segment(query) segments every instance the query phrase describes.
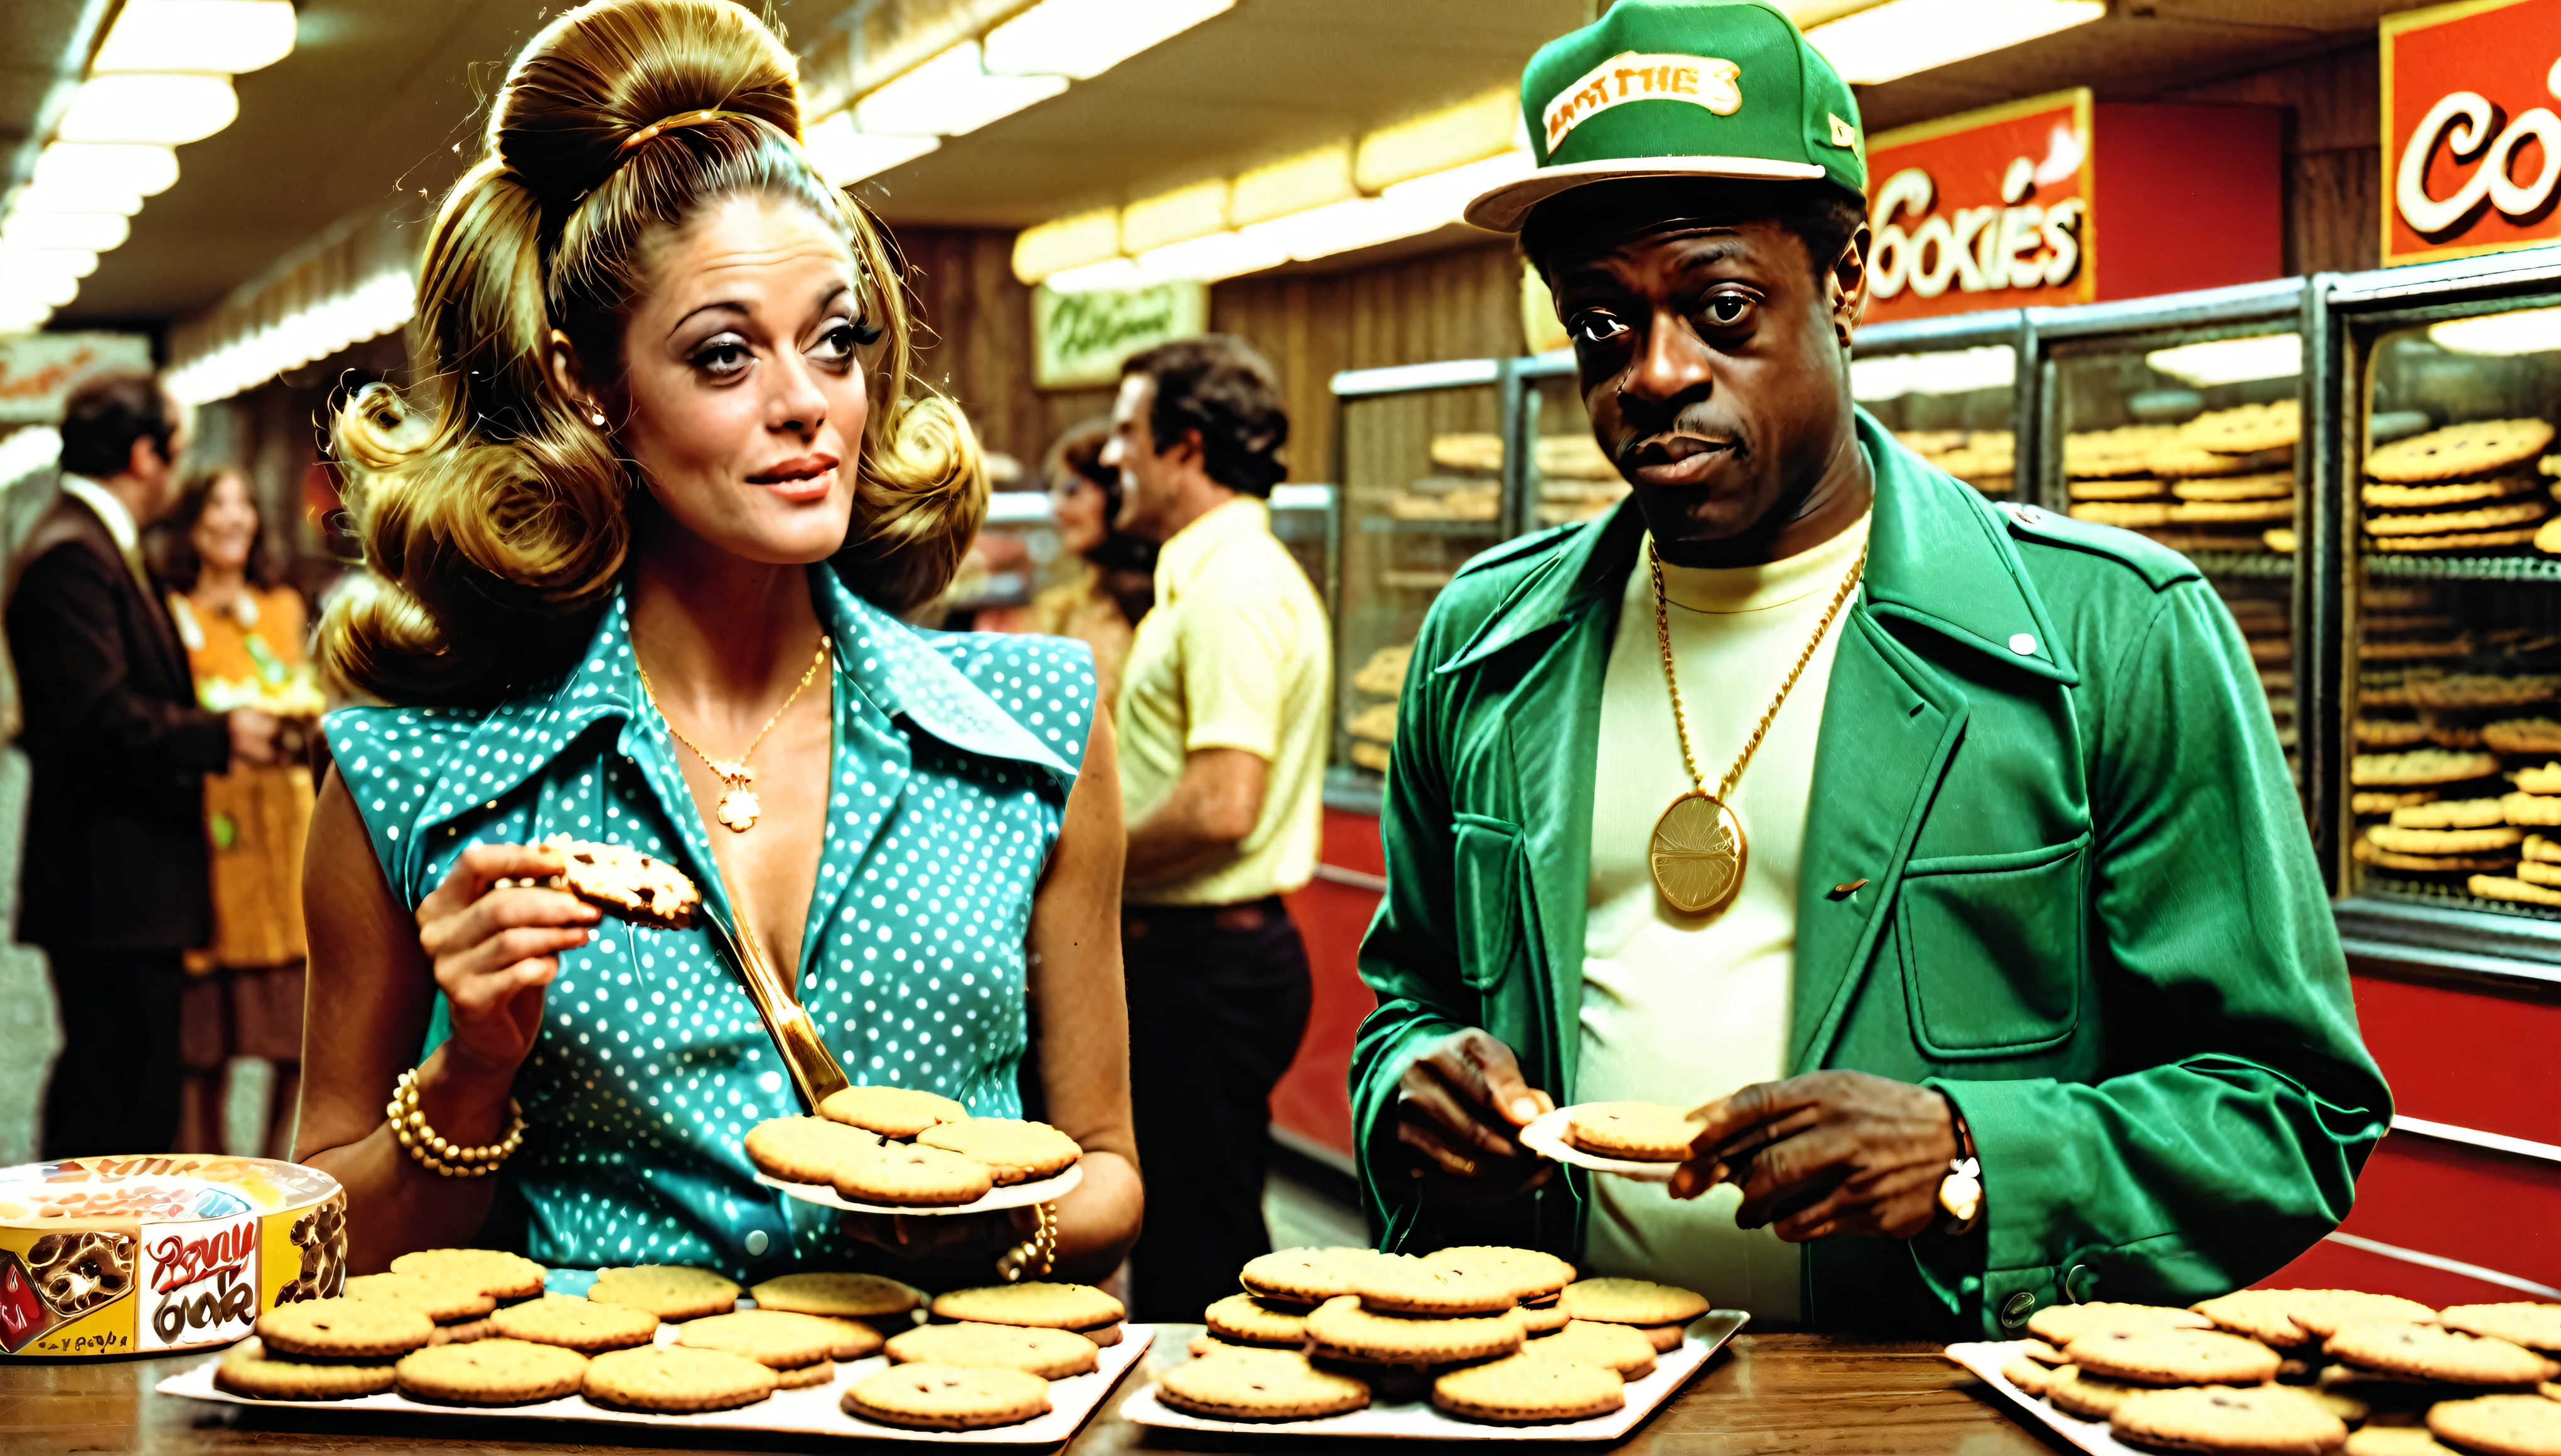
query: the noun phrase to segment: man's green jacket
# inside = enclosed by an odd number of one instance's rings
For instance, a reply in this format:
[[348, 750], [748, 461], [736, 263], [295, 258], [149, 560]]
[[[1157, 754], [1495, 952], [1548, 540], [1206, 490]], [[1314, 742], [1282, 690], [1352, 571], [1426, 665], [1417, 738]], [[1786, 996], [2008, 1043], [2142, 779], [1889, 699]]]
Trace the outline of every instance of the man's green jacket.
[[[1856, 425], [1877, 481], [1866, 576], [1838, 631], [1802, 839], [1789, 1067], [1853, 1068], [1944, 1089], [1961, 1109], [1980, 1153], [1985, 1215], [1965, 1237], [1818, 1239], [1804, 1258], [1806, 1322], [2004, 1338], [2047, 1303], [2100, 1298], [2184, 1304], [2263, 1278], [2343, 1218], [2362, 1163], [2390, 1121], [2389, 1093], [2360, 1040], [2332, 915], [2259, 682], [2229, 614], [2192, 565], [2139, 536], [2001, 505], [1919, 460], [1861, 410]], [[1473, 561], [1439, 598], [1420, 634], [1403, 693], [1382, 823], [1390, 887], [1359, 957], [1379, 1005], [1363, 1025], [1350, 1075], [1364, 1194], [1391, 1249], [1510, 1241], [1577, 1255], [1585, 1189], [1580, 1171], [1490, 1211], [1431, 1202], [1395, 1132], [1399, 1074], [1433, 1039], [1477, 1026], [1513, 1048], [1530, 1084], [1574, 1100], [1598, 728], [1606, 659], [1644, 526], [1631, 500], [1604, 520], [1529, 537]]]

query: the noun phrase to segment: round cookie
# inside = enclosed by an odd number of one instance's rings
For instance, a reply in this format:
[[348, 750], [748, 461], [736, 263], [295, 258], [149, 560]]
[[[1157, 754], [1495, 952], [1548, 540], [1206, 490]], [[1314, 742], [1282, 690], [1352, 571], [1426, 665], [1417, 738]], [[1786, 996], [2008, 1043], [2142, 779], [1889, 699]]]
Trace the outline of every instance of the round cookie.
[[966, 1108], [957, 1101], [932, 1093], [906, 1088], [879, 1086], [853, 1086], [831, 1093], [821, 1101], [818, 1111], [823, 1118], [872, 1132], [888, 1138], [908, 1138], [938, 1124], [957, 1121], [969, 1116]]
[[1498, 1246], [1451, 1246], [1421, 1256], [1425, 1265], [1504, 1280], [1514, 1297], [1524, 1304], [1551, 1299], [1576, 1277], [1575, 1267], [1563, 1259], [1540, 1250]]
[[2385, 444], [2366, 457], [2366, 474], [2375, 481], [2397, 484], [2423, 483], [2486, 474], [2536, 458], [2554, 438], [2553, 425], [2536, 417], [2472, 421], [2452, 425]]
[[2221, 453], [2249, 453], [2296, 444], [2302, 431], [2300, 402], [2288, 400], [2265, 404], [2252, 404], [2201, 413], [2180, 426], [2176, 437], [2182, 443]]
[[2042, 1339], [2031, 1338], [2019, 1342], [2019, 1354], [2046, 1366], [2050, 1367], [2070, 1363], [2060, 1350]]
[[2173, 1307], [2108, 1302], [2045, 1306], [2029, 1316], [2028, 1333], [2056, 1348], [2069, 1345], [2074, 1340], [2101, 1333], [2127, 1333], [2162, 1329], [2209, 1329], [2212, 1321], [2198, 1313]]
[[602, 1354], [588, 1364], [584, 1379], [583, 1392], [590, 1401], [619, 1408], [674, 1413], [730, 1409], [768, 1398], [778, 1385], [774, 1373], [760, 1364], [729, 1352], [680, 1346], [656, 1345]]
[[2561, 1365], [2509, 1342], [2419, 1323], [2374, 1321], [2343, 1325], [2328, 1338], [2325, 1347], [2328, 1356], [2367, 1370], [2471, 1385], [2528, 1385], [2561, 1375]]
[[2427, 1411], [2426, 1422], [2431, 1433], [2469, 1450], [2499, 1456], [2561, 1456], [2561, 1402], [2538, 1394], [2496, 1394], [2468, 1399], [2438, 1402]]
[[1669, 1323], [1660, 1325], [1629, 1327], [1646, 1336], [1657, 1353], [1666, 1353], [1679, 1347], [1686, 1339], [1686, 1325], [1682, 1323]]
[[2343, 1456], [2459, 1456], [2454, 1448], [2443, 1445], [2423, 1426], [2386, 1426], [2369, 1425], [2351, 1431], [2341, 1451]]
[[431, 1344], [466, 1342], [493, 1337], [496, 1333], [492, 1317], [437, 1326]]
[[415, 1352], [403, 1358], [394, 1369], [399, 1390], [415, 1399], [476, 1405], [511, 1405], [555, 1398], [579, 1391], [590, 1361], [574, 1350], [505, 1338], [493, 1338], [473, 1342], [448, 1344]]
[[1008, 1186], [1057, 1176], [1079, 1161], [1082, 1149], [1073, 1140], [1048, 1123], [1014, 1119], [966, 1118], [927, 1128], [916, 1136], [917, 1144], [943, 1149], [988, 1166], [998, 1186]]
[[2437, 1313], [2432, 1307], [2404, 1298], [2352, 1290], [2311, 1291], [2316, 1296], [2301, 1304], [2294, 1317], [2297, 1324], [2314, 1337], [2327, 1338], [2346, 1324], [2378, 1321], [2437, 1324]]
[[339, 1297], [357, 1301], [381, 1301], [412, 1309], [442, 1326], [486, 1317], [496, 1306], [495, 1298], [468, 1285], [447, 1279], [401, 1273], [380, 1273], [347, 1277]]
[[889, 1358], [896, 1364], [923, 1364], [969, 1368], [996, 1367], [1019, 1370], [1051, 1380], [1094, 1372], [1099, 1367], [1096, 1344], [1076, 1332], [1041, 1327], [985, 1324], [972, 1322], [922, 1326], [889, 1339], [886, 1349]]
[[836, 1167], [832, 1183], [839, 1196], [851, 1202], [910, 1207], [949, 1207], [970, 1204], [985, 1196], [994, 1185], [994, 1174], [986, 1164], [939, 1148], [892, 1143], [857, 1156]]
[[1045, 1414], [1051, 1409], [1047, 1380], [1021, 1371], [989, 1368], [970, 1369], [925, 1364], [895, 1365], [852, 1385], [841, 1400], [847, 1414], [903, 1427], [930, 1429], [977, 1429], [1015, 1424]]
[[1298, 1352], [1231, 1347], [1185, 1362], [1166, 1371], [1158, 1384], [1158, 1398], [1168, 1405], [1200, 1415], [1236, 1420], [1279, 1420], [1319, 1417], [1366, 1407], [1372, 1397], [1368, 1384], [1354, 1376], [1317, 1370]]
[[1516, 1310], [1490, 1316], [1436, 1319], [1403, 1318], [1368, 1311], [1357, 1296], [1341, 1296], [1326, 1302], [1307, 1318], [1306, 1333], [1312, 1354], [1393, 1364], [1440, 1364], [1512, 1354], [1519, 1351], [1526, 1337], [1524, 1325]]
[[1575, 1147], [1594, 1154], [1638, 1161], [1677, 1162], [1689, 1157], [1691, 1143], [1704, 1124], [1692, 1121], [1682, 1109], [1665, 1104], [1634, 1101], [1588, 1103], [1570, 1109], [1568, 1136]]
[[215, 1372], [214, 1384], [228, 1392], [257, 1399], [296, 1400], [338, 1399], [388, 1391], [394, 1386], [393, 1365], [321, 1364], [268, 1359], [259, 1340], [251, 1338], [236, 1345], [224, 1355]]
[[2450, 1306], [2440, 1312], [2439, 1321], [2448, 1328], [2476, 1335], [2499, 1339], [2533, 1350], [2561, 1353], [2561, 1303], [2512, 1302]]
[[1298, 1348], [1304, 1337], [1305, 1315], [1244, 1293], [1219, 1299], [1204, 1310], [1204, 1324], [1212, 1335], [1238, 1344]]
[[1116, 1321], [1106, 1325], [1087, 1328], [1076, 1332], [1099, 1348], [1108, 1348], [1122, 1343], [1123, 1333], [1121, 1323]]
[[944, 1320], [1042, 1327], [1080, 1331], [1118, 1324], [1126, 1312], [1118, 1300], [1095, 1287], [1076, 1283], [1028, 1281], [1010, 1285], [986, 1286], [945, 1292], [933, 1300], [932, 1314]]
[[2086, 1375], [2151, 1385], [2258, 1384], [2274, 1378], [2284, 1361], [2273, 1349], [2245, 1337], [2218, 1332], [2184, 1329], [2099, 1332], [2073, 1341], [2064, 1349], [2068, 1359]]
[[[1574, 1321], [1559, 1301], [1550, 1301], [1539, 1305], [1524, 1305], [1516, 1308], [1528, 1337], [1537, 1338], [1554, 1334]], [[1643, 1333], [1652, 1327], [1625, 1326]], [[1649, 1348], [1653, 1344], [1648, 1336]]]
[[1570, 1321], [1562, 1331], [1525, 1349], [1544, 1358], [1573, 1360], [1614, 1370], [1624, 1379], [1640, 1379], [1654, 1371], [1656, 1353], [1650, 1341], [1633, 1327], [1590, 1321]]
[[2190, 1310], [2209, 1319], [2216, 1328], [2257, 1339], [2263, 1343], [2283, 1349], [2309, 1344], [2318, 1337], [2294, 1318], [2297, 1312], [2306, 1312], [2334, 1291], [2295, 1289], [2246, 1289], [2193, 1304]]
[[1465, 1419], [1512, 1424], [1555, 1422], [1588, 1418], [1618, 1410], [1624, 1405], [1623, 1380], [1614, 1370], [1530, 1353], [1443, 1374], [1434, 1381], [1431, 1400], [1437, 1408]]
[[550, 1296], [498, 1310], [490, 1319], [495, 1334], [506, 1339], [560, 1347], [589, 1355], [651, 1343], [660, 1320], [656, 1315], [626, 1305], [600, 1304], [570, 1296]]
[[684, 1346], [725, 1351], [752, 1359], [771, 1369], [792, 1370], [829, 1360], [844, 1332], [833, 1323], [810, 1315], [759, 1308], [687, 1321], [678, 1328], [677, 1343]]
[[1240, 1272], [1240, 1282], [1247, 1291], [1260, 1296], [1310, 1305], [1341, 1295], [1355, 1293], [1359, 1274], [1377, 1261], [1401, 1258], [1366, 1248], [1340, 1246], [1325, 1248], [1301, 1247], [1275, 1251], [1250, 1260]]
[[835, 1333], [837, 1343], [831, 1348], [829, 1358], [839, 1363], [864, 1359], [881, 1351], [887, 1338], [881, 1330], [859, 1320], [826, 1316], [811, 1316], [825, 1321]]
[[875, 1274], [852, 1272], [810, 1272], [784, 1275], [754, 1285], [749, 1292], [760, 1308], [851, 1319], [871, 1319], [908, 1313], [924, 1302], [921, 1292], [899, 1281]]
[[326, 1298], [276, 1306], [257, 1317], [255, 1330], [269, 1354], [316, 1359], [360, 1359], [397, 1357], [429, 1345], [435, 1328], [427, 1316], [416, 1309], [392, 1302]]
[[2232, 1450], [2276, 1456], [2327, 1456], [2346, 1441], [2347, 1426], [2312, 1395], [2296, 1387], [2270, 1384], [2248, 1388], [2204, 1387], [2137, 1391], [2125, 1396], [2109, 1419], [2113, 1432], [2140, 1442], [2189, 1450]]
[[2052, 1373], [2049, 1368], [2021, 1354], [2010, 1356], [2001, 1368], [2001, 1375], [2022, 1391], [2033, 1396], [2042, 1396], [2051, 1382]]
[[677, 1265], [645, 1265], [601, 1269], [586, 1297], [593, 1303], [622, 1305], [645, 1310], [665, 1321], [693, 1320], [734, 1311], [742, 1288], [735, 1282], [711, 1270]]
[[1376, 1263], [1357, 1277], [1356, 1286], [1364, 1307], [1377, 1312], [1437, 1317], [1501, 1313], [1516, 1306], [1511, 1281], [1494, 1274], [1467, 1272], [1415, 1260]]
[[543, 1293], [544, 1265], [507, 1251], [472, 1248], [444, 1248], [416, 1251], [393, 1259], [389, 1268], [394, 1272], [448, 1278], [474, 1287], [500, 1301], [527, 1299]]
[[1684, 1325], [1709, 1311], [1707, 1299], [1690, 1290], [1643, 1280], [1623, 1278], [1583, 1279], [1567, 1286], [1561, 1296], [1562, 1305], [1573, 1318], [1644, 1326]]
[[831, 1185], [837, 1170], [860, 1155], [880, 1148], [879, 1136], [856, 1127], [818, 1117], [795, 1116], [768, 1119], [748, 1131], [743, 1146], [752, 1163], [767, 1175], [786, 1182]]
[[835, 1377], [835, 1366], [832, 1361], [823, 1360], [804, 1366], [773, 1371], [776, 1389], [801, 1388], [832, 1383]]
[[2146, 1387], [2094, 1375], [2085, 1375], [2076, 1366], [2064, 1365], [2050, 1371], [2045, 1397], [2058, 1408], [2091, 1419], [2106, 1419], [2127, 1396]]

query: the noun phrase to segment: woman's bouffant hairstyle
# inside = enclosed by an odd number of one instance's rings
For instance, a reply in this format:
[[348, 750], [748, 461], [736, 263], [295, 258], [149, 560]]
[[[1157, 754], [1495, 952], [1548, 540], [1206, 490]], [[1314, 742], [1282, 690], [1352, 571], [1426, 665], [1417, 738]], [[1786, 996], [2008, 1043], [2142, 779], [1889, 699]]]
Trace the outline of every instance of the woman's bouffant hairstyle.
[[842, 232], [859, 273], [869, 409], [859, 451], [851, 529], [832, 565], [859, 593], [896, 612], [934, 598], [947, 583], [986, 512], [987, 480], [977, 443], [956, 405], [909, 377], [914, 334], [901, 257], [884, 228], [815, 172], [801, 149], [795, 61], [774, 35], [734, 0], [601, 0], [562, 14], [524, 48], [493, 105], [485, 155], [447, 193], [427, 241], [414, 325], [421, 401], [376, 384], [351, 397], [334, 421], [334, 444], [366, 569], [332, 600], [318, 634], [323, 663], [356, 689], [394, 703], [487, 704], [554, 678], [576, 657], [628, 553], [627, 494], [641, 482], [610, 434], [553, 384], [548, 365], [556, 328], [601, 384], [619, 376], [623, 314], [644, 283], [647, 244], [724, 198], [744, 194], [798, 201]]
[[194, 590], [202, 573], [202, 562], [193, 541], [194, 531], [211, 503], [212, 494], [226, 478], [242, 482], [252, 511], [258, 521], [252, 537], [245, 574], [251, 585], [263, 590], [277, 584], [274, 564], [268, 552], [263, 515], [247, 475], [233, 466], [197, 470], [186, 476], [169, 511], [145, 532], [146, 555], [152, 559], [154, 577], [182, 593]]

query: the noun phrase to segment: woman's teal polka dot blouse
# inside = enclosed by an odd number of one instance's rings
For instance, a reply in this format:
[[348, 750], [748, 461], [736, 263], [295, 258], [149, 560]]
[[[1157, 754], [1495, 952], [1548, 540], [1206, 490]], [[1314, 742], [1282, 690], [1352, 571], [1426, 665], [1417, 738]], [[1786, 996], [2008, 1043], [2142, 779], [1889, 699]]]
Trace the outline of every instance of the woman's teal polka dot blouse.
[[[1049, 856], [1091, 726], [1096, 682], [1084, 644], [1044, 637], [917, 632], [858, 598], [824, 566], [810, 568], [813, 597], [835, 646], [831, 811], [797, 973], [798, 995], [852, 1082], [932, 1089], [991, 1116], [1020, 1115], [1017, 1072], [1026, 1050], [1026, 935], [1036, 884]], [[549, 1265], [590, 1268], [643, 1262], [691, 1263], [758, 1278], [799, 1267], [844, 1267], [855, 1260], [831, 1213], [755, 1183], [740, 1140], [759, 1121], [803, 1110], [755, 1008], [714, 930], [663, 931], [606, 918], [591, 945], [568, 954], [546, 1000], [542, 1033], [516, 1079], [528, 1136], [501, 1176], [500, 1222], [522, 1218], [527, 1254]], [[327, 738], [395, 894], [414, 908], [472, 843], [528, 843], [556, 833], [637, 847], [686, 869], [723, 924], [733, 919], [671, 738], [633, 674], [625, 604], [615, 596], [579, 664], [554, 687], [485, 710], [359, 708], [328, 716]], [[443, 1038], [446, 1011], [439, 996], [427, 1048]]]

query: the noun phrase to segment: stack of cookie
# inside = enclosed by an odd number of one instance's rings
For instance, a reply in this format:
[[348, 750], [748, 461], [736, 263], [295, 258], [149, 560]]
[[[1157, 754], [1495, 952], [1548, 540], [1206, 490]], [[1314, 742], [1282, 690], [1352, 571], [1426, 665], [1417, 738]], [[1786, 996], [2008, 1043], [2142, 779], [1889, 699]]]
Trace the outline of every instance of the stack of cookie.
[[[2553, 853], [2546, 831], [2561, 827], [2561, 722], [2519, 712], [2550, 704], [2561, 691], [2561, 677], [2531, 672], [2449, 672], [2438, 668], [2369, 669], [2360, 675], [2360, 713], [2351, 731], [2362, 751], [2352, 763], [2353, 809], [2360, 821], [2354, 856], [2373, 870], [2416, 878], [2436, 888], [2513, 903], [2561, 908], [2561, 874], [2539, 855]], [[2539, 641], [2504, 629], [2481, 634], [2482, 656], [2512, 648], [2536, 654], [2545, 650]], [[2374, 613], [2368, 617], [2421, 631], [2443, 631], [2450, 615]]]
[[2501, 554], [2532, 547], [2561, 553], [2561, 535], [2546, 541], [2545, 526], [2554, 505], [2544, 481], [2531, 464], [2555, 437], [2552, 424], [2537, 418], [2504, 418], [2462, 423], [2393, 441], [2368, 454], [2362, 497], [2366, 550], [2377, 553], [2451, 555]]
[[2291, 550], [2296, 496], [2293, 454], [2300, 435], [2300, 410], [2293, 401], [2208, 411], [2180, 425], [2133, 425], [2069, 435], [2064, 443], [2065, 470], [2074, 518], [2140, 531], [2176, 551], [2199, 553]]
[[2214, 583], [2244, 639], [2270, 708], [2290, 769], [2299, 767], [2293, 665], [2292, 609], [2290, 582], [2257, 578], [2231, 578]]
[[842, 1089], [824, 1098], [817, 1117], [772, 1118], [750, 1130], [744, 1148], [759, 1170], [786, 1182], [830, 1186], [845, 1201], [900, 1207], [954, 1207], [973, 1203], [996, 1188], [1060, 1175], [1082, 1158], [1078, 1144], [1053, 1126], [1032, 1120], [972, 1117], [960, 1103], [932, 1093], [899, 1087], [859, 1086]]
[[1895, 431], [1896, 439], [1931, 464], [1993, 498], [2008, 498], [2013, 492], [2015, 477], [2015, 435], [2009, 430], [1915, 429]]
[[1123, 1309], [1116, 1299], [1087, 1284], [1034, 1282], [951, 1291], [936, 1298], [931, 1309], [938, 1323], [914, 1327], [892, 1336], [885, 1345], [892, 1367], [855, 1382], [841, 1399], [847, 1414], [883, 1423], [919, 1429], [983, 1429], [1019, 1423], [1050, 1411], [1049, 1382], [1096, 1372], [1099, 1349], [1120, 1343]]
[[[341, 1296], [280, 1305], [257, 1317], [256, 1337], [235, 1344], [218, 1365], [213, 1381], [221, 1388], [251, 1398], [292, 1400], [336, 1399], [385, 1392], [395, 1387], [395, 1368], [404, 1357], [430, 1348], [438, 1327], [427, 1312], [390, 1298], [353, 1299]], [[443, 1347], [467, 1350], [469, 1344]]]

